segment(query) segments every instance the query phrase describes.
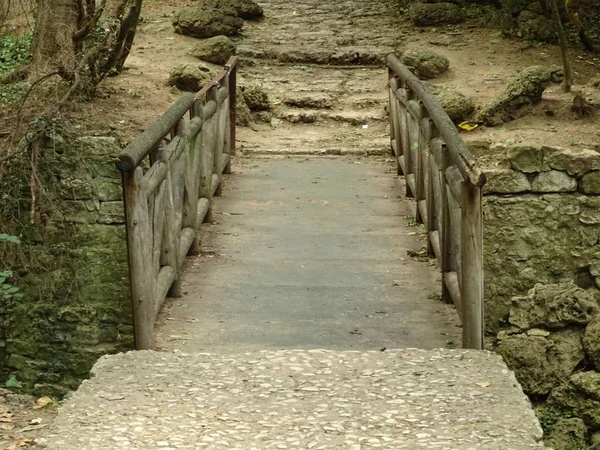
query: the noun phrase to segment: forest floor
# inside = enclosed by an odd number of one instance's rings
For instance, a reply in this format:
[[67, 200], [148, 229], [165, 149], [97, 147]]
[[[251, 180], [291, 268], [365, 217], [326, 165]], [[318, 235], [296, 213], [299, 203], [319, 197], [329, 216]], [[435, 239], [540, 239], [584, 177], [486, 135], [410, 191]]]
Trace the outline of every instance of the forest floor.
[[[472, 23], [430, 28], [417, 28], [392, 13], [392, 7], [382, 2], [380, 8], [370, 9], [362, 6], [347, 10], [356, 27], [370, 32], [361, 34], [364, 41], [356, 42], [351, 28], [340, 26], [336, 18], [327, 16], [327, 4], [319, 11], [304, 9], [309, 3], [299, 1], [293, 14], [282, 15], [282, 1], [259, 1], [265, 8], [265, 20], [258, 22], [247, 22], [242, 34], [237, 39], [240, 53], [239, 84], [265, 87], [271, 95], [273, 121], [269, 123], [255, 123], [239, 132], [238, 148], [242, 156], [250, 156], [254, 153], [297, 154], [313, 153], [344, 154], [387, 154], [389, 145], [385, 107], [387, 75], [384, 65], [344, 66], [331, 67], [315, 63], [317, 59], [355, 51], [373, 58], [382, 58], [390, 51], [400, 52], [410, 49], [431, 49], [450, 59], [450, 70], [428, 84], [453, 88], [474, 99], [478, 109], [500, 93], [518, 70], [531, 65], [560, 65], [560, 53], [557, 46], [540, 43], [534, 45], [519, 40], [507, 39], [497, 30], [477, 27]], [[174, 33], [171, 18], [175, 11], [195, 3], [187, 0], [146, 0], [133, 50], [121, 75], [106, 80], [93, 102], [78, 105], [70, 115], [75, 127], [90, 134], [117, 136], [124, 145], [156, 120], [181, 93], [167, 85], [168, 74], [175, 66], [198, 61], [189, 53], [197, 40]], [[586, 119], [579, 119], [571, 109], [574, 92], [596, 102], [600, 102], [600, 89], [589, 84], [600, 72], [600, 60], [579, 49], [570, 51], [574, 74], [573, 93], [564, 94], [559, 85], [552, 85], [544, 92], [543, 101], [527, 116], [495, 128], [482, 126], [462, 135], [473, 147], [488, 148], [491, 142], [524, 143], [533, 142], [566, 147], [595, 148], [600, 140], [599, 110]], [[7, 450], [19, 448], [38, 448], [30, 439], [43, 434], [44, 428], [30, 428], [39, 416], [31, 403], [12, 405], [0, 403], [0, 448]], [[283, 105], [289, 93], [306, 91], [333, 99], [332, 106], [321, 110], [295, 109]], [[298, 62], [285, 65], [262, 57], [275, 53], [295, 54]], [[312, 37], [301, 46], [295, 45], [295, 38], [307, 32]], [[481, 159], [495, 165], [498, 159], [483, 154]], [[42, 424], [51, 419], [52, 410], [45, 410]], [[2, 419], [5, 409], [11, 421]], [[302, 62], [302, 55], [310, 56]]]

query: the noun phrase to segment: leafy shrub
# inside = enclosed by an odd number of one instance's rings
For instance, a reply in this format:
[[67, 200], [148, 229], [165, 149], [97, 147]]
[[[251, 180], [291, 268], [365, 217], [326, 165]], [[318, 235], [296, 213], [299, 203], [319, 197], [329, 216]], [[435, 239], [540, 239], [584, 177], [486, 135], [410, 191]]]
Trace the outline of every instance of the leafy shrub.
[[10, 34], [4, 35], [0, 35], [0, 75], [10, 72], [19, 66], [25, 64], [29, 61], [31, 54], [32, 33], [28, 33], [22, 36], [18, 36]]

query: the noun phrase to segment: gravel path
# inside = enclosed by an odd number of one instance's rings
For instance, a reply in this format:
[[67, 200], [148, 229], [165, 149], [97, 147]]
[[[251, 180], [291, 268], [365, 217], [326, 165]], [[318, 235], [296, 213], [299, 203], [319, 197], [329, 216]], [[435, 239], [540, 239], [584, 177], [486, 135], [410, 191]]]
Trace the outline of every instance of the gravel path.
[[539, 424], [512, 373], [507, 370], [499, 356], [485, 352], [458, 350], [429, 350], [404, 349], [384, 352], [340, 352], [321, 350], [260, 351], [232, 356], [204, 354], [169, 354], [143, 351], [104, 357], [94, 367], [95, 377], [85, 382], [62, 409], [45, 443], [50, 450], [109, 450], [122, 448], [143, 450], [208, 449], [252, 450], [279, 449], [471, 449], [543, 449]]

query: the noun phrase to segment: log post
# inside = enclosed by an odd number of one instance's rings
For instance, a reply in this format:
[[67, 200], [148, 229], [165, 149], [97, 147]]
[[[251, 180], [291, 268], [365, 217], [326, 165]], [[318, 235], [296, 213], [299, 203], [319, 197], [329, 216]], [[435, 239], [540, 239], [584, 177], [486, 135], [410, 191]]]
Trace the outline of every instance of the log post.
[[450, 215], [447, 185], [446, 174], [446, 170], [452, 163], [451, 156], [445, 144], [441, 147], [442, 165], [440, 168], [441, 174], [441, 202], [442, 212], [441, 223], [442, 225], [440, 239], [442, 279], [442, 300], [447, 303], [453, 303], [452, 297], [444, 280], [444, 274], [456, 271], [455, 262], [452, 252], [452, 231], [451, 229], [452, 223]]
[[[221, 155], [223, 144], [222, 116], [221, 112], [224, 104], [219, 104], [218, 97], [218, 90], [220, 86], [215, 86], [208, 90], [206, 97], [208, 101], [214, 100], [216, 104], [216, 111], [214, 112], [214, 116], [216, 124], [215, 142], [213, 148], [213, 164], [212, 173], [215, 174], [221, 175], [220, 169]], [[220, 196], [222, 192], [222, 182], [219, 181], [219, 184], [214, 192], [214, 196]]]
[[[411, 147], [412, 143], [410, 137], [410, 114], [407, 107], [408, 101], [414, 98], [413, 94], [407, 86], [404, 80], [402, 82], [407, 101], [406, 105], [401, 105], [402, 114], [401, 115], [401, 124], [403, 149], [403, 153], [405, 164], [404, 174], [406, 179], [413, 174], [413, 170], [412, 151]], [[414, 194], [411, 189], [408, 181], [406, 184], [406, 197], [413, 198]]]
[[438, 168], [431, 150], [430, 144], [432, 139], [438, 136], [437, 128], [430, 124], [429, 135], [429, 140], [427, 143], [427, 151], [426, 156], [427, 160], [426, 169], [427, 176], [425, 194], [427, 210], [427, 219], [426, 227], [428, 239], [427, 240], [427, 251], [429, 257], [436, 257], [431, 240], [432, 232], [438, 230], [437, 221], [438, 223], [437, 210], [437, 206], [435, 200], [435, 188], [434, 184], [436, 181]]
[[[200, 167], [200, 197], [208, 199], [209, 203], [212, 198], [212, 178], [214, 163], [214, 148], [216, 137], [216, 118], [214, 113], [211, 117], [205, 117], [205, 122], [200, 136], [201, 140]], [[206, 222], [212, 222], [212, 208], [210, 206], [204, 220]]]
[[140, 166], [133, 171], [123, 173], [123, 184], [128, 254], [134, 328], [135, 349], [140, 350], [154, 349], [154, 290], [155, 280], [153, 271], [149, 270], [148, 265], [152, 262], [151, 247], [149, 240], [152, 235], [148, 209], [147, 196], [142, 186], [143, 171]]
[[230, 157], [236, 155], [236, 109], [237, 97], [236, 93], [237, 85], [237, 66], [235, 63], [232, 68], [227, 66], [226, 65], [226, 69], [230, 70], [229, 76], [228, 81], [229, 79], [228, 89], [229, 87], [229, 111], [230, 133]]
[[396, 111], [395, 105], [396, 101], [395, 94], [392, 87], [391, 81], [394, 79], [395, 75], [391, 68], [388, 68], [388, 85], [389, 109], [388, 113], [389, 117], [390, 135], [390, 154], [393, 158], [397, 158], [397, 156], [393, 145], [394, 139], [396, 139], [395, 131]]
[[480, 187], [470, 185], [464, 181], [462, 188], [461, 205], [461, 239], [462, 253], [461, 257], [462, 273], [461, 295], [463, 312], [463, 348], [482, 349], [483, 345], [483, 240], [482, 197], [482, 191]]
[[431, 132], [431, 120], [425, 116], [427, 112], [422, 104], [420, 115], [423, 118], [419, 121], [418, 134], [417, 163], [416, 180], [415, 178], [416, 192], [417, 212], [416, 216], [417, 222], [423, 223], [427, 226], [428, 217], [427, 217], [426, 194], [426, 168], [428, 148]]

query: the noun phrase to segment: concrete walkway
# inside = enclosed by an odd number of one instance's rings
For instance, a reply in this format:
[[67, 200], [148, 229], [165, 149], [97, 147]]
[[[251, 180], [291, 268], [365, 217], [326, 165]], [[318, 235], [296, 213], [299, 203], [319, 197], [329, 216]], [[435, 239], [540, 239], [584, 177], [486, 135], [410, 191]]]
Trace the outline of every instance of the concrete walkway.
[[162, 349], [226, 353], [261, 349], [310, 348], [377, 350], [383, 348], [415, 347], [430, 348], [460, 345], [457, 315], [453, 309], [436, 299], [440, 286], [437, 267], [428, 262], [418, 262], [406, 254], [411, 250], [418, 251], [424, 244], [419, 227], [409, 226], [412, 204], [401, 198], [400, 183], [390, 171], [395, 166], [382, 160], [347, 158], [250, 158], [234, 168], [235, 174], [228, 178], [224, 195], [216, 200], [213, 215], [217, 224], [204, 228], [204, 256], [191, 260], [183, 280], [184, 298], [173, 301], [165, 313], [158, 337]]

